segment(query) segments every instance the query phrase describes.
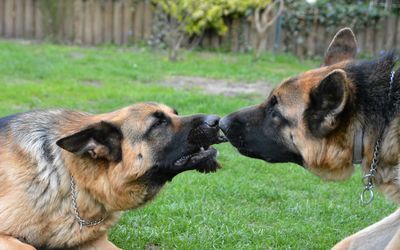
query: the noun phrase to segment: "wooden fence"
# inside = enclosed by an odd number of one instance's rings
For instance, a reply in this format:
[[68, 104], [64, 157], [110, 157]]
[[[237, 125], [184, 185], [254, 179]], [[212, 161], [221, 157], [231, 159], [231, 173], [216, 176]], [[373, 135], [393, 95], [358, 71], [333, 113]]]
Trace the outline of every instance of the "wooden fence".
[[[326, 27], [318, 23], [313, 23], [310, 32], [310, 27], [304, 27], [297, 33], [292, 33], [286, 30], [282, 27], [279, 35], [277, 35], [277, 27], [274, 25], [267, 30], [265, 50], [280, 52], [290, 52], [302, 58], [317, 56], [322, 56], [337, 31], [344, 27]], [[400, 50], [400, 16], [388, 16], [376, 22], [372, 22], [368, 27], [360, 28], [353, 28], [358, 42], [358, 48], [360, 53], [377, 55], [389, 50]], [[228, 26], [228, 32], [224, 37], [220, 37], [213, 33], [207, 33], [202, 40], [202, 46], [206, 48], [220, 48], [221, 46], [228, 47], [232, 51], [245, 51], [254, 47], [257, 38], [255, 27], [248, 19], [243, 20], [231, 20], [227, 22]]]
[[59, 2], [59, 8], [45, 8], [41, 5], [46, 4], [46, 1], [36, 0], [0, 0], [0, 37], [11, 38], [43, 39], [49, 36], [60, 42], [89, 45], [95, 45], [103, 43], [114, 43], [120, 45], [148, 39], [151, 35], [152, 21], [152, 11], [150, 1], [140, 1], [135, 4], [132, 0], [54, 0]]
[[[33, 39], [42, 40], [50, 37], [60, 43], [84, 45], [94, 45], [108, 43], [113, 43], [119, 45], [126, 45], [149, 40], [152, 35], [154, 17], [154, 7], [148, 0], [18, 0], [0, 0], [0, 37], [6, 38]], [[305, 57], [317, 55], [322, 55], [334, 34], [340, 27], [326, 27], [314, 22], [312, 32], [300, 32], [296, 34], [290, 33], [283, 28], [278, 38], [276, 34], [277, 26], [271, 26], [266, 37], [266, 50], [275, 50], [293, 53], [301, 57]], [[361, 30], [355, 30], [361, 52], [377, 54], [384, 50], [400, 49], [400, 18], [396, 16], [390, 16]], [[228, 31], [226, 35], [222, 37], [208, 30], [200, 39], [199, 45], [205, 48], [222, 48], [234, 51], [245, 51], [254, 47], [256, 35], [254, 27], [249, 18], [226, 20]], [[53, 9], [42, 5], [57, 2], [59, 3], [58, 7]]]

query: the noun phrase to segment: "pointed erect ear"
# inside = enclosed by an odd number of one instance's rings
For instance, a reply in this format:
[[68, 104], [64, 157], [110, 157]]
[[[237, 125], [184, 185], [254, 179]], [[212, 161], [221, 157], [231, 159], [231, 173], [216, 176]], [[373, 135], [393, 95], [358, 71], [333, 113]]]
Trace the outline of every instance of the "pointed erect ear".
[[61, 139], [56, 142], [58, 146], [68, 151], [78, 155], [82, 155], [89, 154], [93, 159], [102, 158], [112, 161], [120, 161], [122, 157], [121, 152], [121, 145], [122, 135], [121, 131], [117, 127], [112, 124], [107, 122], [102, 121], [86, 128], [81, 131]]
[[304, 114], [305, 120], [308, 127], [312, 134], [317, 137], [324, 137], [337, 128], [340, 123], [340, 119], [348, 100], [349, 93], [346, 74], [343, 70], [338, 69], [331, 72], [310, 92], [310, 102]]
[[345, 60], [354, 59], [356, 55], [357, 51], [357, 44], [356, 39], [354, 34], [350, 28], [344, 28], [339, 30], [333, 39], [328, 48], [325, 54], [324, 65], [326, 66], [334, 64]]

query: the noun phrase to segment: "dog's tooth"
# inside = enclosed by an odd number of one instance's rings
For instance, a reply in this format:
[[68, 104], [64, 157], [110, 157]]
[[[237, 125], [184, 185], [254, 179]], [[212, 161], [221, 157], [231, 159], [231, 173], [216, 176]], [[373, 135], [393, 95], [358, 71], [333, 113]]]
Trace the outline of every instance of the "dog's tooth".
[[182, 157], [174, 163], [175, 166], [179, 166], [183, 165], [190, 159], [191, 155], [187, 155]]
[[180, 160], [176, 161], [174, 165], [176, 166], [180, 166], [184, 164], [186, 160], [186, 159], [181, 158]]

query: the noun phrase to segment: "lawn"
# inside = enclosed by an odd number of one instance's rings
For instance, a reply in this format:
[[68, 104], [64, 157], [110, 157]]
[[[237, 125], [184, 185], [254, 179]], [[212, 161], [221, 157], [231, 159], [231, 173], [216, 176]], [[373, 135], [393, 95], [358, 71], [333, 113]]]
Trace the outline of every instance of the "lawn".
[[[207, 175], [189, 171], [174, 178], [153, 202], [140, 209], [126, 212], [120, 221], [110, 232], [110, 239], [122, 249], [328, 249], [341, 239], [382, 218], [395, 210], [395, 206], [379, 194], [372, 205], [366, 207], [359, 204], [359, 193], [362, 189], [360, 169], [350, 180], [337, 183], [326, 183], [294, 164], [270, 164], [241, 156], [228, 144], [215, 146], [220, 150], [220, 161], [224, 168], [216, 173]], [[152, 52], [145, 48], [118, 48], [114, 47], [84, 48], [62, 46], [25, 44], [0, 41], [0, 116], [33, 109], [55, 107], [71, 108], [92, 112], [107, 112], [139, 101], [158, 101], [176, 108], [181, 114], [202, 113], [214, 113], [222, 116], [243, 106], [260, 102], [260, 97], [242, 95], [235, 97], [228, 97], [202, 94], [199, 90], [183, 91], [161, 85], [162, 80], [169, 76], [195, 76], [249, 82], [263, 80], [274, 86], [282, 79], [318, 65], [318, 62], [301, 62], [290, 56], [265, 55], [256, 63], [252, 62], [251, 55], [198, 52], [187, 52], [182, 55], [182, 60], [176, 63], [169, 63], [164, 52]]]

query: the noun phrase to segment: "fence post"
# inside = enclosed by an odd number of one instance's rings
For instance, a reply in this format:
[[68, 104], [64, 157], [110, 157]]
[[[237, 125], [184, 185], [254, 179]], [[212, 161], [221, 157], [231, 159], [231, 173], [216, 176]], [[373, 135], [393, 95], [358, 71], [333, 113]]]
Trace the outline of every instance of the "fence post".
[[152, 20], [153, 14], [151, 2], [150, 0], [145, 0], [144, 9], [143, 29], [143, 39], [146, 40], [150, 38], [151, 37], [152, 29]]
[[25, 11], [24, 9], [25, 22], [24, 26], [25, 28], [24, 33], [24, 37], [27, 38], [31, 38], [33, 37], [34, 27], [34, 5], [33, 0], [25, 0]]
[[139, 2], [138, 2], [135, 8], [134, 15], [133, 33], [134, 41], [137, 42], [141, 40], [142, 40], [142, 31], [143, 25], [142, 25], [144, 9], [144, 3], [145, 2], [141, 1]]
[[101, 1], [97, 0], [95, 0], [92, 5], [93, 11], [92, 9], [93, 15], [93, 36], [92, 41], [93, 39], [93, 44], [97, 45], [103, 42], [102, 35], [102, 19], [104, 18], [102, 15], [101, 5]]
[[132, 34], [132, 1], [128, 0], [124, 0], [123, 11], [123, 17], [122, 19], [123, 23], [123, 27], [122, 32], [123, 33], [122, 42], [125, 46], [126, 45], [129, 43], [130, 38]]
[[103, 41], [106, 43], [110, 43], [112, 42], [113, 26], [113, 16], [112, 18], [113, 12], [113, 7], [112, 0], [106, 0], [106, 1], [103, 7], [102, 6], [103, 12], [102, 10], [103, 16]]
[[4, 0], [0, 0], [0, 36], [3, 36], [4, 26]]
[[14, 0], [5, 0], [4, 14], [5, 18], [5, 36], [6, 38], [10, 38], [14, 36], [14, 19], [15, 15], [14, 10]]
[[122, 5], [121, 0], [115, 0], [113, 3], [113, 42], [118, 45], [121, 45], [122, 43]]
[[82, 0], [75, 0], [74, 5], [74, 29], [74, 34], [75, 32], [74, 39], [74, 43], [79, 45], [82, 44], [83, 39], [83, 24], [82, 20], [83, 12], [83, 5]]
[[15, 37], [18, 38], [22, 38], [24, 33], [24, 0], [15, 0]]

